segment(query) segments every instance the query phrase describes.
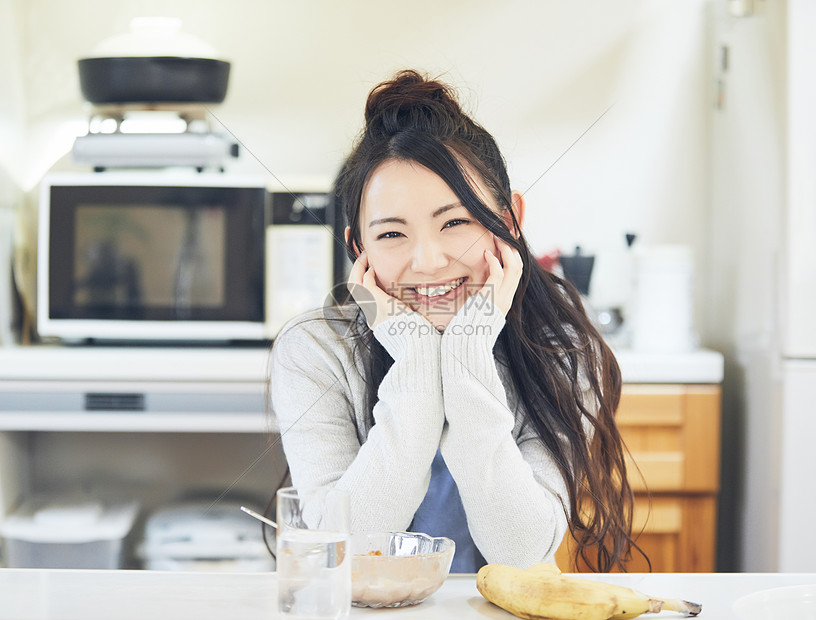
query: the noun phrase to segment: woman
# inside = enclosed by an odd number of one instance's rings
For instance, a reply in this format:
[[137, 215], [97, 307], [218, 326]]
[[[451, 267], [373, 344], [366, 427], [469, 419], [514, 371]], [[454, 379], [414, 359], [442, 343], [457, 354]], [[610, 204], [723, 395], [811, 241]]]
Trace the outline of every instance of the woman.
[[346, 215], [346, 244], [353, 265], [348, 285], [355, 302], [317, 311], [288, 323], [272, 348], [270, 395], [295, 486], [341, 487], [351, 495], [352, 531], [411, 530], [452, 537], [458, 543], [452, 571], [473, 572], [486, 562], [523, 566], [552, 559], [568, 528], [586, 562], [603, 572], [620, 565], [630, 554], [632, 494], [626, 476], [622, 442], [613, 418], [620, 396], [620, 373], [615, 359], [586, 316], [574, 288], [537, 266], [521, 233], [525, 203], [521, 194], [511, 190], [504, 159], [490, 134], [464, 114], [448, 86], [409, 70], [372, 89], [365, 107], [366, 127], [336, 181], [336, 196]]

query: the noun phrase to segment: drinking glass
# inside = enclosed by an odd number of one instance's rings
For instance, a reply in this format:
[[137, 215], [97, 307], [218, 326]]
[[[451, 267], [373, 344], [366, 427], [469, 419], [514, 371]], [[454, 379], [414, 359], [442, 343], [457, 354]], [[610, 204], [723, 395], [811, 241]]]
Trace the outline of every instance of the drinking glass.
[[348, 617], [351, 603], [351, 568], [349, 522], [349, 500], [347, 492], [336, 490], [299, 490], [293, 487], [286, 487], [277, 491], [277, 520], [278, 528], [276, 537], [277, 559], [278, 604], [281, 617], [293, 619], [335, 620]]

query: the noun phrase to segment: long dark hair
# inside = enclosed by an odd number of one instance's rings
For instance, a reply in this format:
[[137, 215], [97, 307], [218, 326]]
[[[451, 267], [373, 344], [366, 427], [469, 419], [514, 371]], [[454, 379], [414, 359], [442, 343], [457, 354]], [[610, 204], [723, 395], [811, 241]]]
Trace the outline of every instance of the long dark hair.
[[[634, 545], [631, 535], [633, 495], [627, 479], [623, 443], [614, 419], [621, 392], [621, 374], [613, 354], [588, 319], [575, 287], [541, 268], [531, 254], [512, 209], [511, 188], [504, 159], [492, 135], [463, 112], [449, 86], [406, 69], [370, 91], [365, 110], [365, 128], [337, 178], [334, 194], [350, 228], [347, 249], [351, 261], [356, 258], [355, 248], [362, 247], [360, 233], [360, 205], [364, 188], [373, 171], [382, 163], [392, 159], [416, 162], [443, 178], [465, 207], [486, 229], [518, 250], [523, 261], [523, 274], [496, 347], [504, 352], [509, 376], [527, 420], [556, 461], [569, 491], [569, 528], [585, 564], [599, 572], [623, 567]], [[357, 322], [356, 340], [367, 349], [365, 373], [370, 416], [379, 386], [393, 361], [362, 320]], [[468, 167], [479, 175], [514, 225], [510, 230], [502, 217], [480, 200], [468, 175]], [[589, 385], [590, 398], [581, 389]]]

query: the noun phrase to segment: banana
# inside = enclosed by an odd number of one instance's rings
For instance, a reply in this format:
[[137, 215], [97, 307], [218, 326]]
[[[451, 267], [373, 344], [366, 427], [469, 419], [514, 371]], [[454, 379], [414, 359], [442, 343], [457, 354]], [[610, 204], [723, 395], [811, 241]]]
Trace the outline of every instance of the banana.
[[519, 617], [531, 620], [547, 619], [554, 620], [607, 620], [617, 615], [639, 615], [648, 611], [660, 611], [662, 605], [625, 588], [616, 591], [602, 586], [608, 585], [564, 576], [558, 570], [539, 564], [525, 570], [497, 564], [488, 564], [480, 569], [477, 575], [477, 589], [488, 600]]
[[523, 570], [498, 564], [489, 564], [481, 568], [477, 575], [477, 589], [488, 600], [519, 617], [531, 620], [622, 620], [636, 617], [647, 612], [658, 612], [664, 609], [685, 612], [689, 615], [696, 615], [701, 610], [701, 606], [673, 599], [657, 599], [624, 587], [578, 578], [564, 576], [554, 564], [540, 563]]

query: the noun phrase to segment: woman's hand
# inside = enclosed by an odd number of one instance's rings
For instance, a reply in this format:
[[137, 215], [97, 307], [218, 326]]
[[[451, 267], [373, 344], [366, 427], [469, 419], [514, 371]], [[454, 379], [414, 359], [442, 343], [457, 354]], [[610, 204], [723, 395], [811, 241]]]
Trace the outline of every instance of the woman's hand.
[[523, 262], [519, 252], [514, 248], [496, 236], [494, 240], [502, 260], [489, 250], [485, 250], [484, 256], [489, 268], [489, 275], [484, 285], [478, 293], [491, 300], [496, 307], [506, 316], [510, 309], [523, 271]]
[[363, 251], [352, 266], [347, 284], [348, 290], [365, 315], [368, 326], [371, 330], [391, 316], [410, 313], [411, 309], [400, 300], [384, 291], [377, 283], [374, 268], [368, 264], [367, 252]]

